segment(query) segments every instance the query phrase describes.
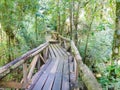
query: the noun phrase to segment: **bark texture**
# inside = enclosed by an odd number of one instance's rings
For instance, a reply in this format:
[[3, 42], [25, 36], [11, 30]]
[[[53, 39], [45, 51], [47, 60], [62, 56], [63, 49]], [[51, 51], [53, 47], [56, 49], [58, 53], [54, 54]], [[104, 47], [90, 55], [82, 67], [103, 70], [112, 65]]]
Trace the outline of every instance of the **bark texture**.
[[112, 54], [112, 58], [113, 60], [117, 60], [120, 55], [119, 51], [120, 53], [120, 1], [118, 0], [116, 0], [116, 29], [114, 33], [113, 46], [112, 50], [113, 50]]

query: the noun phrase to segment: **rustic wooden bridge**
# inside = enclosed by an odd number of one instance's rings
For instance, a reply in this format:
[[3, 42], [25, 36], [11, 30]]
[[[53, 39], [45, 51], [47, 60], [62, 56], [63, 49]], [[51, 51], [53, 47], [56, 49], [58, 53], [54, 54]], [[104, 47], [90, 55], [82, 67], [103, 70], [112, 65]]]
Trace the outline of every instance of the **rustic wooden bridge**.
[[[52, 38], [54, 38], [48, 41], [34, 49], [29, 51], [20, 57], [16, 59], [11, 62], [0, 68], [0, 88], [10, 88], [18, 90], [18, 89], [33, 90], [79, 90], [78, 79], [78, 74], [81, 77], [87, 89], [88, 90], [102, 90], [101, 86], [99, 84], [93, 74], [89, 69], [82, 61], [82, 59], [73, 41], [61, 36], [57, 33], [53, 32], [51, 32]], [[4, 78], [9, 74], [13, 72], [19, 70], [17, 71], [22, 70], [22, 69], [24, 70], [20, 73], [18, 73], [18, 75], [22, 75], [21, 80], [15, 81], [6, 81]], [[79, 89], [82, 90], [84, 89]]]

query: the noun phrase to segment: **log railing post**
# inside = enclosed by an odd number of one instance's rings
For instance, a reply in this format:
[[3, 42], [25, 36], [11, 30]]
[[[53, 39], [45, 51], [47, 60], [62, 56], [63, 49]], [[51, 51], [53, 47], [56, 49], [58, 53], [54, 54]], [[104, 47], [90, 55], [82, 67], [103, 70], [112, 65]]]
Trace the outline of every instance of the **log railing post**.
[[26, 88], [28, 82], [27, 77], [27, 64], [25, 62], [23, 65], [23, 82], [24, 80], [23, 84], [24, 82], [23, 87]]
[[27, 77], [28, 80], [31, 80], [31, 78], [34, 72], [35, 67], [37, 62], [40, 57], [39, 58], [39, 54], [35, 56], [34, 56], [31, 66], [30, 70]]
[[46, 51], [47, 53], [47, 48], [43, 50], [43, 56], [45, 62], [47, 60], [47, 56]]
[[99, 90], [103, 90], [102, 89], [101, 85], [97, 82], [97, 80], [90, 69], [83, 63], [82, 58], [80, 55], [80, 54], [73, 41], [71, 41], [71, 44], [72, 52], [74, 56], [78, 66], [78, 70], [81, 77], [83, 81], [88, 89], [89, 90], [97, 90], [95, 89]]
[[65, 40], [64, 41], [64, 46], [66, 50], [67, 48], [67, 44]]
[[49, 55], [48, 52], [48, 48], [46, 48], [46, 52], [45, 53], [46, 57], [45, 60], [47, 60]]
[[37, 70], [39, 70], [41, 66], [40, 55], [37, 61]]

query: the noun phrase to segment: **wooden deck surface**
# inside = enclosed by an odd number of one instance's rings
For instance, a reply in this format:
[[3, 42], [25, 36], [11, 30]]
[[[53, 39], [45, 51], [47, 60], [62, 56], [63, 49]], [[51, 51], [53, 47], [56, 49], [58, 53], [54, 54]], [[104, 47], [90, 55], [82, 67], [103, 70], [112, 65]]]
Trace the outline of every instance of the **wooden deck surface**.
[[[76, 77], [75, 72], [75, 63], [72, 56], [66, 51], [58, 44], [50, 44], [48, 50], [49, 48], [49, 59], [47, 61], [37, 73], [33, 76], [32, 81], [32, 82], [28, 88], [28, 90], [71, 90], [72, 86], [73, 86], [72, 83], [73, 79], [77, 78]], [[71, 77], [72, 76], [74, 77]]]

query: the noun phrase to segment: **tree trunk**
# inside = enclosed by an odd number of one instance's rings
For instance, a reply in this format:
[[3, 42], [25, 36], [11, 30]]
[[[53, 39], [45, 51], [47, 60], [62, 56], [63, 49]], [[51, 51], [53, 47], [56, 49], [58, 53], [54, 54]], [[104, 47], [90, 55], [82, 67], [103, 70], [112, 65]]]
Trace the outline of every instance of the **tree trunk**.
[[114, 33], [113, 45], [112, 50], [112, 58], [113, 60], [117, 60], [118, 59], [120, 55], [120, 50], [119, 52], [120, 46], [120, 1], [118, 0], [116, 0], [116, 29]]
[[87, 52], [88, 46], [90, 35], [90, 33], [92, 25], [94, 18], [94, 13], [96, 13], [97, 7], [98, 6], [96, 6], [93, 12], [92, 18], [90, 22], [89, 28], [86, 41], [85, 50], [84, 58], [84, 62], [86, 62]]
[[76, 47], [78, 43], [78, 24], [79, 12], [80, 6], [80, 2], [78, 2], [76, 13], [74, 16], [74, 21], [73, 19], [74, 23], [75, 29], [76, 30], [74, 39]]
[[1, 33], [0, 31], [1, 36], [0, 34], [1, 38], [0, 37], [1, 44], [2, 42], [3, 36], [2, 38], [3, 34], [2, 36], [3, 33], [1, 29], [0, 27], [0, 29]]
[[73, 0], [71, 0], [70, 3], [70, 38], [72, 41], [72, 27], [73, 23], [72, 25], [73, 20], [72, 22], [73, 18]]
[[58, 8], [58, 20], [57, 23], [58, 21], [57, 29], [57, 33], [58, 31], [61, 35], [60, 26], [60, 19], [61, 21], [60, 12], [60, 0], [58, 0], [57, 6]]
[[35, 28], [36, 38], [36, 42], [38, 39], [38, 35], [37, 24], [37, 15], [35, 15]]

